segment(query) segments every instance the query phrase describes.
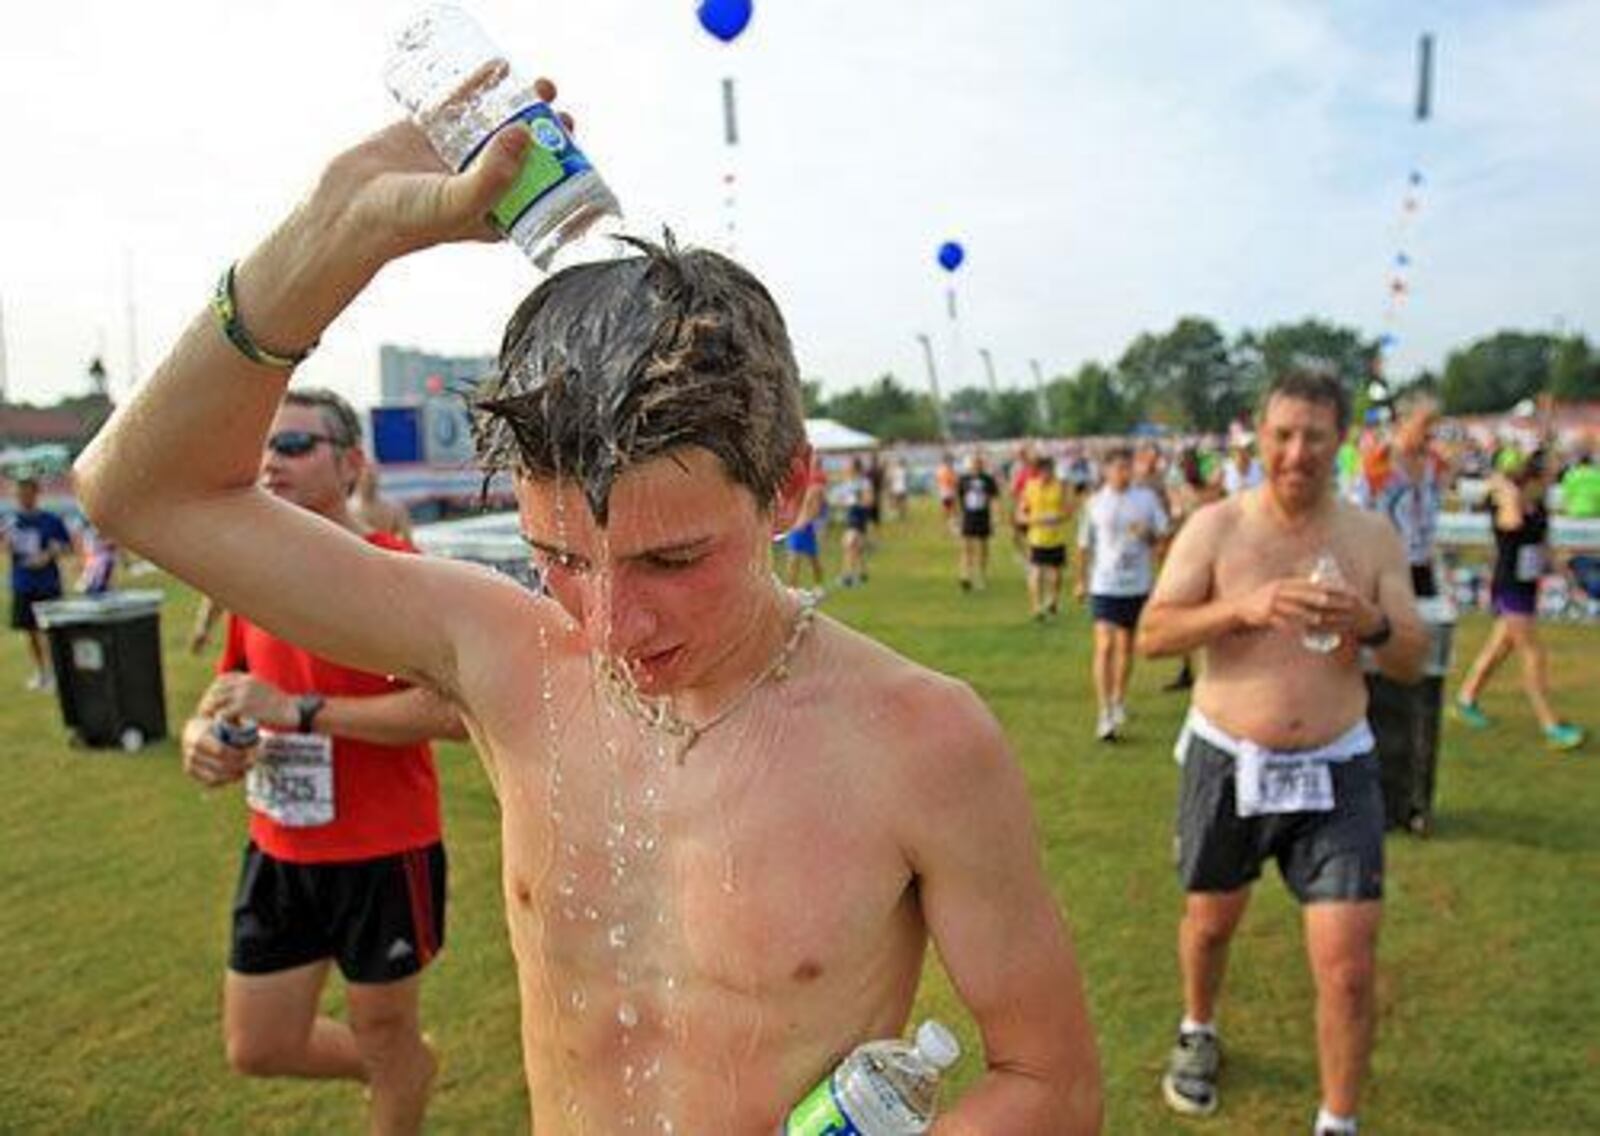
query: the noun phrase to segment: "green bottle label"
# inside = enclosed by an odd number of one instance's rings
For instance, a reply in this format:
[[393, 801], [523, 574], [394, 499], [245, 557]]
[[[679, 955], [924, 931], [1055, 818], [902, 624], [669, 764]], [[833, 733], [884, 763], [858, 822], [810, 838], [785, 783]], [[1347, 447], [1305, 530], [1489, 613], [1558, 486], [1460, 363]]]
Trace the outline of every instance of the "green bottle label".
[[786, 1120], [783, 1130], [785, 1136], [862, 1136], [860, 1131], [842, 1108], [833, 1091], [833, 1079], [831, 1076], [819, 1084], [795, 1107]]
[[[496, 224], [508, 232], [519, 219], [554, 189], [571, 178], [592, 170], [592, 165], [573, 141], [548, 104], [536, 101], [511, 117], [502, 127], [517, 121], [524, 122], [533, 137], [533, 144], [528, 148], [519, 177], [492, 211]], [[462, 161], [461, 169], [465, 169], [488, 141], [488, 136]]]

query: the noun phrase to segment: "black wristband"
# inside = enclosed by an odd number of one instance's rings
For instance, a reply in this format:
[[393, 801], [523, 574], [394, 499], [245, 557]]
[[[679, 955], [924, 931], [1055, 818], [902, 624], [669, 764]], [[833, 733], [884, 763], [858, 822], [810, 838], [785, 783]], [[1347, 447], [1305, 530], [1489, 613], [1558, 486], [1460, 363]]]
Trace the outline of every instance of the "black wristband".
[[1390, 620], [1386, 613], [1381, 613], [1381, 622], [1378, 628], [1369, 635], [1358, 637], [1358, 642], [1361, 646], [1373, 649], [1379, 648], [1386, 644], [1392, 636], [1393, 628]]
[[234, 277], [236, 266], [231, 264], [219, 278], [212, 298], [211, 307], [221, 330], [232, 345], [251, 361], [260, 365], [285, 370], [292, 370], [305, 360], [319, 344], [314, 343], [303, 351], [295, 354], [282, 354], [270, 351], [257, 343], [240, 321], [234, 294]]
[[326, 701], [323, 696], [316, 694], [307, 694], [299, 696], [296, 703], [298, 718], [297, 732], [302, 734], [311, 733], [313, 729], [314, 719], [323, 707]]

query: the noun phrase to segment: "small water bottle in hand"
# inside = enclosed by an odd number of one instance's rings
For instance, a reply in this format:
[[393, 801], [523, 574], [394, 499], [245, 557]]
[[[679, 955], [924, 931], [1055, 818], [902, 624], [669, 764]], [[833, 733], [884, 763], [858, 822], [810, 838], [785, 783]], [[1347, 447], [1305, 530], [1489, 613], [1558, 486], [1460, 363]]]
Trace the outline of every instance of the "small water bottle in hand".
[[260, 740], [259, 724], [252, 718], [240, 718], [233, 720], [219, 717], [214, 720], [212, 728], [213, 735], [224, 744], [234, 748], [247, 749], [258, 744]]
[[[1344, 586], [1345, 580], [1337, 561], [1331, 553], [1323, 552], [1314, 558], [1306, 574], [1308, 581], [1314, 584], [1326, 586]], [[1341, 635], [1334, 633], [1309, 630], [1302, 635], [1302, 643], [1308, 650], [1321, 654], [1331, 653], [1341, 645]]]
[[789, 1114], [778, 1136], [919, 1136], [933, 1127], [941, 1075], [957, 1061], [961, 1049], [955, 1036], [939, 1022], [929, 1019], [918, 1028], [914, 1043], [898, 1039], [870, 1042], [859, 1046]]
[[621, 215], [617, 200], [553, 111], [517, 72], [472, 17], [458, 7], [440, 4], [421, 11], [397, 37], [384, 69], [385, 83], [451, 170], [462, 171], [495, 133], [516, 120], [525, 124], [534, 138], [517, 181], [491, 212], [496, 224], [543, 270], [559, 249], [582, 236], [600, 217]]

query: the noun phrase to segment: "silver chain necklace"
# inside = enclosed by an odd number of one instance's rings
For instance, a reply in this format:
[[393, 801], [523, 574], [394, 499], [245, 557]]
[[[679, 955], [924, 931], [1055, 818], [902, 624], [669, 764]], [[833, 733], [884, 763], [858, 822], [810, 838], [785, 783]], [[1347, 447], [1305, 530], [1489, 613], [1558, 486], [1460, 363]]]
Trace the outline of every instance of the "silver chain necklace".
[[792, 660], [814, 619], [817, 600], [811, 593], [800, 593], [800, 602], [785, 642], [765, 668], [754, 677], [744, 689], [704, 722], [695, 725], [676, 712], [670, 695], [652, 698], [641, 693], [623, 666], [610, 656], [601, 656], [597, 666], [604, 688], [613, 701], [649, 728], [674, 740], [676, 765], [683, 765], [689, 752], [702, 737], [724, 721], [748, 701], [755, 692], [769, 681], [781, 682], [790, 675]]

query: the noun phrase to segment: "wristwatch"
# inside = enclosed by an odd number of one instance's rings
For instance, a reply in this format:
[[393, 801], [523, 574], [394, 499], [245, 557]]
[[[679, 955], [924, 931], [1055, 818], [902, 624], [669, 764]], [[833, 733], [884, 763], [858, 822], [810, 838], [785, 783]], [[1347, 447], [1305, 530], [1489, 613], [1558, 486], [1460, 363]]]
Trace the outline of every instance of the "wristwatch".
[[1386, 613], [1381, 613], [1381, 621], [1379, 627], [1373, 632], [1368, 635], [1358, 637], [1358, 641], [1361, 646], [1374, 649], [1382, 647], [1392, 636], [1393, 628], [1390, 620]]
[[314, 719], [326, 703], [326, 699], [321, 694], [309, 693], [297, 697], [296, 704], [298, 719], [297, 732], [303, 734], [312, 732]]

